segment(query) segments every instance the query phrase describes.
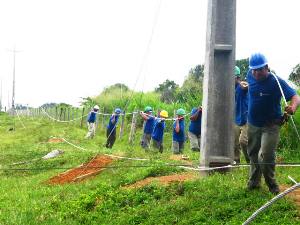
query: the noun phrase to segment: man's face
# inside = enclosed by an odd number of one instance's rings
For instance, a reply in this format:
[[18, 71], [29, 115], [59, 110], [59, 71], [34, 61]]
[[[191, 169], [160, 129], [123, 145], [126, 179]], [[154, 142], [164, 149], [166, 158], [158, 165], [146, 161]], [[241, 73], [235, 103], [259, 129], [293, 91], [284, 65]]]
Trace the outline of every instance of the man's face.
[[264, 67], [256, 69], [253, 69], [252, 72], [253, 75], [256, 80], [263, 80], [267, 77], [268, 73], [268, 69], [265, 65]]

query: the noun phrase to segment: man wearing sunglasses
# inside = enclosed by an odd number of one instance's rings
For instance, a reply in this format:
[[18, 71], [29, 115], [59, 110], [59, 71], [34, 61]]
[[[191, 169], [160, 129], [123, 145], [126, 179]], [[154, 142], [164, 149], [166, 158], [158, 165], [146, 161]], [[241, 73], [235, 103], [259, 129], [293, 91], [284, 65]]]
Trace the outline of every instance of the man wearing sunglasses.
[[250, 190], [255, 189], [260, 187], [261, 177], [263, 175], [270, 192], [274, 194], [279, 194], [279, 187], [275, 178], [275, 153], [279, 139], [280, 125], [282, 125], [283, 117], [280, 103], [283, 94], [287, 101], [291, 102], [285, 109], [285, 113], [291, 115], [295, 113], [300, 103], [300, 99], [295, 90], [290, 87], [285, 81], [276, 75], [272, 74], [269, 69], [266, 57], [260, 53], [254, 53], [249, 59], [249, 70], [247, 76], [249, 96], [248, 109], [248, 146], [247, 150], [250, 160], [250, 175], [248, 183], [248, 189]]

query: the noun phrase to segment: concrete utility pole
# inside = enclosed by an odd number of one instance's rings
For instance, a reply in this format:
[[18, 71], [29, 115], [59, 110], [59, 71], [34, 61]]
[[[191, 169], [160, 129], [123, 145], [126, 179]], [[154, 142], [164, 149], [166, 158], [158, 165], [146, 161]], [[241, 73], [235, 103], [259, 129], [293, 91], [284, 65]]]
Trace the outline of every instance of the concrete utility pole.
[[21, 51], [16, 51], [15, 48], [15, 46], [13, 50], [9, 50], [7, 51], [13, 52], [13, 80], [12, 95], [12, 113], [14, 116], [15, 112], [15, 54]]
[[201, 146], [201, 166], [211, 167], [228, 165], [233, 162], [234, 148], [234, 79], [235, 53], [236, 19], [236, 0], [208, 0], [207, 28], [206, 41], [206, 52], [204, 76], [203, 89], [203, 106], [202, 123]]

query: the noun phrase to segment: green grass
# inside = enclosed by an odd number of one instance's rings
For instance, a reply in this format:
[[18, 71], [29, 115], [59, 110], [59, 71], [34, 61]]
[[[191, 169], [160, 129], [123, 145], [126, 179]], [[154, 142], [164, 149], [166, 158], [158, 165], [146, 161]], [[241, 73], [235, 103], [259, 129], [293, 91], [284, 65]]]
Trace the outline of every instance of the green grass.
[[[273, 197], [264, 185], [261, 190], [248, 192], [245, 188], [248, 172], [247, 168], [235, 169], [231, 173], [221, 174], [216, 173], [210, 176], [183, 183], [175, 183], [168, 186], [162, 186], [156, 183], [137, 189], [123, 189], [124, 185], [131, 184], [150, 176], [159, 176], [183, 172], [179, 167], [166, 166], [165, 163], [179, 163], [169, 159], [171, 152], [171, 134], [167, 133], [165, 137], [165, 150], [163, 154], [156, 152], [145, 152], [139, 146], [139, 141], [141, 129], [139, 128], [134, 145], [128, 145], [128, 138], [127, 131], [122, 139], [117, 139], [116, 143], [112, 150], [108, 150], [103, 147], [105, 140], [104, 129], [100, 128], [94, 140], [85, 140], [86, 128], [80, 128], [79, 122], [70, 124], [57, 123], [44, 119], [21, 118], [26, 128], [23, 128], [17, 119], [15, 119], [16, 131], [8, 131], [13, 125], [12, 118], [2, 113], [0, 117], [0, 131], [1, 135], [0, 152], [0, 224], [126, 224], [241, 224], [257, 209]], [[63, 185], [50, 185], [46, 183], [48, 179], [70, 168], [80, 165], [94, 157], [97, 153], [120, 154], [132, 157], [148, 158], [150, 161], [139, 161], [115, 160], [112, 165], [114, 168], [106, 169], [94, 178], [80, 183]], [[288, 199], [281, 199], [260, 215], [252, 224], [300, 224], [299, 213], [293, 203]], [[295, 135], [289, 135], [290, 131], [282, 130], [282, 137], [278, 154], [288, 162], [300, 161], [299, 148]], [[276, 169], [278, 183], [292, 185], [286, 176], [290, 175], [300, 181], [299, 168], [281, 168]], [[52, 159], [35, 161], [24, 165], [8, 166], [12, 163], [40, 158], [54, 149], [64, 150], [64, 154]], [[62, 137], [86, 150], [77, 149], [65, 143], [47, 143], [50, 136]], [[200, 162], [198, 154], [190, 151], [187, 144], [184, 152], [193, 160], [194, 166]], [[32, 170], [20, 171], [10, 170], [7, 168], [26, 168]]]

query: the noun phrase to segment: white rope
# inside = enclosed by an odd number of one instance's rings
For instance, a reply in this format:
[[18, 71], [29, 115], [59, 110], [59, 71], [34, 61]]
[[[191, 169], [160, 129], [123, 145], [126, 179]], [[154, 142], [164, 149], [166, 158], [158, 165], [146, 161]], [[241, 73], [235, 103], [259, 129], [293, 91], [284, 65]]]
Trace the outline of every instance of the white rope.
[[295, 181], [292, 177], [288, 175], [288, 178], [295, 184], [299, 183]]
[[[279, 81], [277, 77], [277, 76], [272, 73], [271, 73], [277, 82], [278, 85], [280, 90], [285, 103], [285, 106], [288, 106], [288, 104], [284, 94], [283, 90]], [[293, 126], [297, 135], [299, 142], [300, 140], [300, 136], [297, 129], [292, 115], [290, 115]]]
[[300, 183], [296, 183], [291, 187], [287, 189], [283, 192], [279, 194], [273, 198], [271, 200], [261, 207], [250, 216], [243, 224], [244, 225], [246, 225], [253, 221], [257, 216], [257, 215], [263, 211], [276, 201], [281, 198], [288, 194], [289, 193], [297, 189], [298, 188], [300, 188]]
[[61, 138], [63, 141], [76, 148], [82, 150], [88, 150], [84, 148], [83, 148], [72, 143], [68, 141], [64, 138]]
[[[137, 158], [133, 158], [125, 157], [115, 155], [107, 154], [103, 154], [105, 155], [113, 158], [117, 158], [124, 159], [132, 160], [145, 161], [150, 159]], [[88, 151], [88, 149], [83, 148], [72, 143], [68, 141], [64, 138], [59, 138], [61, 139], [65, 142], [74, 147], [78, 149]], [[53, 138], [58, 138], [56, 137], [50, 137]]]
[[[250, 164], [246, 164], [242, 165], [228, 165], [216, 167], [195, 167], [185, 166], [179, 165], [178, 167], [191, 170], [198, 171], [210, 171], [223, 169], [230, 168], [237, 168], [246, 167], [250, 167]], [[113, 158], [126, 159], [131, 160], [144, 161], [148, 161], [151, 159], [139, 158], [133, 158], [120, 156], [109, 154], [103, 154]], [[88, 149], [83, 148], [72, 143], [61, 137], [62, 140], [72, 146], [78, 149], [88, 151]], [[300, 164], [276, 164], [277, 167], [300, 167]], [[51, 138], [56, 138], [58, 137], [51, 136]], [[92, 151], [91, 149], [90, 151]], [[167, 164], [168, 166], [168, 163]]]
[[25, 130], [26, 128], [24, 124], [20, 118], [20, 117], [17, 110], [15, 110], [16, 113], [18, 118], [22, 125]]
[[[88, 113], [84, 115], [79, 117], [72, 120], [65, 121], [63, 120], [59, 120], [53, 117], [46, 112], [44, 108], [40, 107], [42, 110], [42, 111], [46, 116], [54, 121], [63, 123], [67, 123], [75, 121], [83, 118], [89, 115], [89, 113]], [[126, 114], [122, 113], [118, 114], [120, 116], [136, 114], [140, 113], [141, 112], [134, 111], [133, 112], [125, 113]], [[95, 112], [96, 114], [100, 115], [109, 116], [110, 116], [114, 113], [107, 113]], [[178, 120], [178, 118], [166, 118], [165, 121], [174, 121]], [[152, 115], [149, 115], [141, 111], [143, 115], [144, 114], [148, 116], [148, 117], [159, 118]], [[184, 117], [186, 117], [190, 115], [192, 113], [188, 113], [183, 116]]]
[[59, 120], [51, 116], [46, 112], [44, 108], [41, 107], [42, 111], [46, 116], [54, 121], [63, 123], [67, 123], [75, 121], [81, 119], [86, 116], [89, 114], [86, 114], [86, 115], [73, 119], [74, 120], [65, 121]]
[[[142, 114], [147, 116], [148, 117], [155, 118], [153, 119], [158, 119], [161, 117], [156, 117], [152, 115], [147, 114], [143, 112], [141, 112]], [[179, 119], [177, 118], [167, 118], [163, 120], [167, 121], [175, 121]], [[184, 117], [186, 117], [190, 115], [192, 113], [188, 113], [183, 116]]]
[[[131, 112], [127, 113], [124, 113], [126, 114], [123, 113], [117, 114], [121, 116], [127, 115], [136, 114], [139, 112]], [[110, 116], [114, 113], [106, 113], [96, 112], [96, 114], [107, 116]]]

